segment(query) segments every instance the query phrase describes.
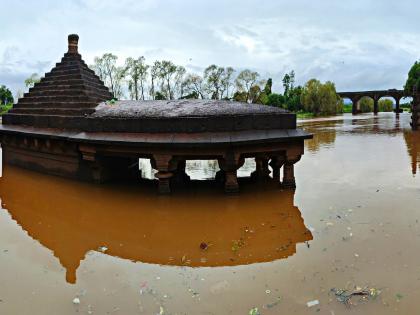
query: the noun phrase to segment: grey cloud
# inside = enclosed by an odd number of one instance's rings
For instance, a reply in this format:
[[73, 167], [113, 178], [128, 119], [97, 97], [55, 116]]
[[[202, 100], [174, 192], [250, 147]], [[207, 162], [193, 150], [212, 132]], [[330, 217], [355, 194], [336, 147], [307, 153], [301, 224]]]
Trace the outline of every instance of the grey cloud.
[[92, 63], [94, 56], [109, 52], [118, 53], [121, 57], [145, 55], [149, 63], [158, 58], [171, 59], [197, 72], [214, 63], [224, 66], [233, 66], [238, 69], [250, 68], [259, 71], [262, 75], [274, 77], [275, 88], [281, 89], [281, 78], [286, 71], [295, 70], [298, 84], [303, 84], [312, 77], [334, 81], [338, 89], [344, 90], [401, 87], [405, 80], [409, 68], [420, 55], [420, 21], [417, 16], [417, 0], [396, 1], [392, 0], [358, 0], [348, 1], [326, 0], [320, 1], [298, 0], [294, 1], [276, 0], [230, 0], [197, 1], [193, 0], [122, 0], [116, 1], [94, 0], [82, 0], [65, 1], [40, 0], [36, 2], [7, 1], [8, 10], [15, 13], [9, 16], [2, 16], [2, 27], [0, 31], [0, 84], [10, 85], [14, 90], [23, 85], [23, 79], [33, 72], [43, 73], [60, 59], [66, 48], [66, 35], [72, 31], [80, 34], [80, 49], [88, 64]]

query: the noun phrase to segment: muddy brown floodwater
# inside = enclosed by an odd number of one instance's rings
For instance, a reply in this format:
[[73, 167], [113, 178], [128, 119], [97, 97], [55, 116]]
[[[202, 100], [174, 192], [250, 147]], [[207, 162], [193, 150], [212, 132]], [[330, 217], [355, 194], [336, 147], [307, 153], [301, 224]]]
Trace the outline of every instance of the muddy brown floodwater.
[[[295, 192], [279, 190], [274, 183], [255, 185], [244, 181], [240, 195], [226, 196], [219, 187], [204, 181], [194, 182], [190, 188], [177, 191], [171, 196], [158, 197], [151, 184], [96, 186], [44, 175], [5, 165], [0, 183], [0, 314], [245, 314], [415, 314], [420, 310], [420, 177], [417, 173], [420, 162], [420, 134], [409, 130], [409, 114], [402, 114], [397, 118], [390, 113], [377, 115], [345, 116], [304, 122], [301, 126], [316, 136], [306, 143], [306, 153], [296, 167], [297, 188]], [[363, 301], [357, 296], [350, 307], [338, 302], [331, 288], [352, 289], [356, 287], [374, 288], [381, 292], [377, 297]], [[196, 180], [211, 177], [218, 170], [215, 162], [189, 162], [188, 171]], [[248, 161], [240, 172], [248, 175], [253, 165]], [[308, 307], [307, 301], [319, 300], [319, 305]], [[149, 168], [144, 175], [153, 176]]]

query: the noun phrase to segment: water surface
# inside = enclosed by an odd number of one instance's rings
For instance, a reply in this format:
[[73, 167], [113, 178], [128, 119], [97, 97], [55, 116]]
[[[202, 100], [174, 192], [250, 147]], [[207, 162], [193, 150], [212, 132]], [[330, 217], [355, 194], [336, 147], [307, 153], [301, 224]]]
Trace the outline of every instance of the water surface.
[[[314, 139], [306, 142], [306, 153], [296, 167], [297, 190], [281, 191], [275, 183], [255, 185], [245, 180], [238, 196], [223, 195], [223, 188], [209, 182], [193, 182], [189, 189], [179, 190], [171, 196], [157, 196], [153, 184], [126, 185], [116, 184], [97, 186], [44, 175], [8, 166], [4, 167], [0, 185], [0, 314], [249, 314], [250, 309], [255, 308], [262, 314], [412, 314], [419, 310], [420, 277], [420, 180], [417, 174], [420, 163], [420, 135], [409, 130], [409, 114], [402, 114], [397, 118], [391, 113], [377, 115], [345, 116], [302, 122], [302, 127], [315, 134]], [[352, 288], [356, 286], [377, 288], [382, 291], [377, 299], [348, 308], [337, 301], [330, 291], [334, 288]], [[217, 163], [192, 161], [188, 165], [188, 173], [195, 179], [211, 178], [217, 170]], [[249, 160], [239, 174], [248, 176], [254, 165]], [[319, 299], [320, 305], [308, 308], [306, 302]], [[150, 177], [154, 173], [146, 168], [144, 174]], [[72, 304], [75, 297], [80, 298], [81, 304]]]

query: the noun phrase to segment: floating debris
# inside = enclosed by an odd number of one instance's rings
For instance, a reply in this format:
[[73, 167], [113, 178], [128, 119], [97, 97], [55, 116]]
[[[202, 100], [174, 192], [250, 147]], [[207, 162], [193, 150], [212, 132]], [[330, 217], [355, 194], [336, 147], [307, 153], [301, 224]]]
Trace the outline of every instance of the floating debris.
[[101, 246], [98, 248], [98, 252], [99, 251], [103, 253], [104, 253], [109, 249], [105, 246]]
[[77, 298], [74, 298], [72, 302], [74, 302], [72, 303], [76, 305], [80, 304], [80, 299], [76, 297]]
[[256, 306], [255, 308], [253, 308], [249, 311], [249, 315], [261, 315], [261, 314]]
[[237, 252], [240, 248], [244, 246], [245, 244], [244, 240], [241, 238], [242, 239], [232, 241], [232, 250], [233, 252]]
[[209, 248], [209, 244], [208, 244], [204, 242], [203, 241], [200, 245], [200, 249], [203, 250], [207, 250]]
[[277, 297], [277, 300], [275, 302], [269, 303], [263, 306], [264, 309], [270, 309], [276, 306], [280, 303], [281, 299], [281, 297]]
[[331, 293], [332, 291], [336, 297], [338, 301], [344, 304], [349, 307], [355, 304], [351, 301], [353, 297], [361, 297], [364, 302], [368, 299], [376, 299], [376, 297], [380, 295], [381, 291], [375, 288], [367, 288], [369, 287], [363, 288], [357, 287], [352, 291], [344, 289], [337, 289], [335, 288], [331, 289]]
[[319, 300], [314, 300], [307, 302], [307, 307], [312, 307], [320, 304]]

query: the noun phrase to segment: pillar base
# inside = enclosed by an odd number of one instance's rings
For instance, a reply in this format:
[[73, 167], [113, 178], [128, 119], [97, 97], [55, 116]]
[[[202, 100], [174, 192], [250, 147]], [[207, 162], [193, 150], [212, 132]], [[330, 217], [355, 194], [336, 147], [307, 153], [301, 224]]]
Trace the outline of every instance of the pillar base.
[[172, 179], [173, 173], [171, 172], [163, 172], [159, 171], [155, 176], [158, 180], [158, 193], [163, 195], [165, 194], [169, 194], [171, 193], [170, 182], [171, 177]]
[[236, 171], [232, 172], [226, 172], [225, 188], [225, 192], [229, 194], [239, 193], [239, 185], [237, 179], [237, 175]]
[[215, 177], [215, 181], [218, 183], [224, 183], [226, 178], [226, 175], [224, 171], [220, 169], [220, 170], [216, 172]]
[[290, 180], [288, 181], [284, 181], [281, 183], [281, 187], [285, 189], [294, 189], [296, 188], [296, 184], [295, 180]]

